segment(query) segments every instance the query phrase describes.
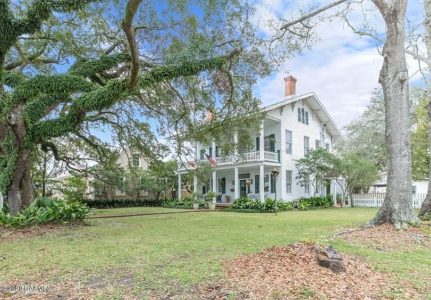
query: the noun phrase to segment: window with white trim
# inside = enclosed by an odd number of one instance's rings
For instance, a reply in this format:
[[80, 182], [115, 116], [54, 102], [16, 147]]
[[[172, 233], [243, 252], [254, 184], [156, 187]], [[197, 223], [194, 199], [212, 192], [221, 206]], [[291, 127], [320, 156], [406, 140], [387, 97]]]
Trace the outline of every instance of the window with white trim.
[[286, 193], [290, 194], [291, 192], [292, 194], [292, 170], [286, 170]]
[[285, 141], [286, 153], [288, 154], [292, 154], [292, 132], [289, 130], [285, 130]]
[[304, 192], [307, 194], [311, 193], [310, 192], [310, 188], [309, 175], [306, 175], [304, 179]]
[[304, 155], [308, 154], [308, 153], [310, 149], [308, 148], [310, 148], [309, 145], [309, 137], [305, 136], [304, 137]]
[[140, 155], [138, 154], [133, 154], [132, 157], [132, 165], [135, 167], [139, 167], [140, 159]]

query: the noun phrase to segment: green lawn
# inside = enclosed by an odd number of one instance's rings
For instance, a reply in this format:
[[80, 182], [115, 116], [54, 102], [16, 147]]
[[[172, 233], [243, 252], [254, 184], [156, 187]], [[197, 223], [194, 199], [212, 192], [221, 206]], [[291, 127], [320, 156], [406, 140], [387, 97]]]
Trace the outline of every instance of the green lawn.
[[[332, 233], [340, 228], [364, 223], [376, 213], [375, 209], [346, 208], [305, 211], [294, 211], [275, 214], [220, 212], [198, 212], [178, 214], [153, 215], [106, 219], [93, 219], [88, 221], [89, 226], [65, 228], [59, 232], [0, 244], [0, 268], [1, 272], [0, 285], [9, 283], [18, 278], [23, 282], [42, 281], [47, 285], [63, 280], [71, 280], [84, 284], [95, 281], [105, 281], [109, 283], [102, 287], [108, 295], [122, 280], [129, 280], [127, 293], [143, 295], [150, 290], [157, 292], [170, 291], [183, 292], [196, 284], [215, 281], [221, 278], [221, 262], [226, 259], [235, 257], [242, 253], [256, 252], [273, 245], [286, 245], [293, 241], [310, 240], [325, 242]], [[335, 247], [341, 250], [361, 255], [369, 259], [377, 268], [389, 272], [396, 272], [401, 278], [410, 278], [416, 271], [431, 275], [431, 249], [418, 248], [407, 253], [400, 251], [382, 252], [362, 247], [354, 247], [342, 241], [335, 241]], [[95, 215], [103, 215], [175, 211], [174, 209], [154, 208], [135, 208], [131, 209], [109, 209], [97, 211]], [[426, 283], [416, 276], [414, 283], [423, 288]], [[115, 292], [119, 295], [127, 291], [120, 289]]]

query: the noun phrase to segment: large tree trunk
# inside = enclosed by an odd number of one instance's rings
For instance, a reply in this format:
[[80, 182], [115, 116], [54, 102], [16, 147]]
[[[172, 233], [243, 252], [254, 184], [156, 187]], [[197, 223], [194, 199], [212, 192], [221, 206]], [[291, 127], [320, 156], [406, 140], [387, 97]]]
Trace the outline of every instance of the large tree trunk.
[[17, 158], [15, 163], [15, 167], [12, 173], [10, 184], [7, 188], [7, 199], [9, 207], [9, 212], [13, 215], [18, 213], [32, 202], [34, 198], [34, 191], [30, 173], [32, 151], [25, 146], [26, 131], [23, 113], [23, 105], [19, 105], [12, 110], [9, 119], [10, 127], [15, 139], [15, 146], [17, 150]]
[[386, 141], [388, 156], [388, 168], [387, 191], [384, 203], [371, 223], [377, 225], [388, 223], [393, 224], [397, 227], [418, 223], [419, 221], [412, 207], [412, 183], [410, 133], [408, 75], [404, 46], [404, 22], [407, 4], [407, 0], [386, 1], [382, 0], [373, 0], [385, 20], [386, 26], [386, 41], [383, 50], [384, 61], [380, 73], [379, 82], [383, 87], [386, 113]]
[[[424, 24], [425, 30], [425, 39], [424, 39], [427, 49], [427, 55], [428, 61], [431, 60], [431, 0], [424, 0], [425, 18]], [[428, 184], [428, 192], [426, 198], [422, 204], [421, 209], [418, 216], [422, 219], [427, 219], [431, 218], [431, 159], [430, 161], [430, 166]], [[428, 112], [428, 141], [429, 149], [431, 149], [431, 85], [428, 88], [429, 97]], [[428, 66], [429, 70], [431, 71], [431, 66], [429, 63]]]

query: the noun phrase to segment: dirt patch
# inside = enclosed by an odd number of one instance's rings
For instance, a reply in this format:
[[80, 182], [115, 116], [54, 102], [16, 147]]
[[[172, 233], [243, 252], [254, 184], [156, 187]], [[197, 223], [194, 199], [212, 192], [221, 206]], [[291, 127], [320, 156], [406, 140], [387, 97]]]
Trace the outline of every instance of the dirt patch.
[[384, 225], [360, 229], [355, 229], [345, 230], [336, 234], [336, 237], [342, 238], [350, 243], [364, 245], [383, 251], [398, 250], [405, 250], [412, 249], [412, 247], [420, 246], [431, 247], [431, 227], [428, 225], [423, 225], [420, 227], [411, 227], [407, 229], [397, 230], [392, 225], [386, 224]]
[[[346, 272], [334, 273], [329, 269], [319, 265], [316, 259], [315, 244], [293, 244], [285, 247], [273, 247], [256, 254], [244, 255], [224, 263], [223, 268], [227, 278], [228, 285], [224, 290], [235, 290], [237, 295], [242, 294], [241, 298], [264, 299], [317, 299], [321, 298], [338, 299], [380, 299], [385, 292], [391, 288], [391, 281], [388, 275], [373, 270], [367, 263], [352, 255], [343, 254], [343, 260], [346, 268]], [[409, 298], [414, 298], [414, 290], [410, 291]]]

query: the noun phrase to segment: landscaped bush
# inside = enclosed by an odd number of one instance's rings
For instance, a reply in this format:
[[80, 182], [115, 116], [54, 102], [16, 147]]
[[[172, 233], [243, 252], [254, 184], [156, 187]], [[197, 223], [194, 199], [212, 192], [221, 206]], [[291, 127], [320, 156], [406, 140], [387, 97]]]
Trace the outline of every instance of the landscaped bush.
[[260, 204], [259, 200], [254, 200], [247, 197], [242, 197], [240, 198], [235, 200], [231, 205], [232, 209], [253, 209], [260, 210]]
[[29, 207], [25, 209], [19, 214], [12, 216], [8, 213], [0, 212], [0, 224], [12, 227], [22, 227], [53, 222], [54, 223], [59, 223], [74, 222], [83, 220], [89, 211], [87, 205], [77, 201], [65, 201], [52, 198], [39, 198], [33, 201]]
[[294, 209], [291, 202], [286, 202], [268, 198], [263, 202], [256, 199], [254, 200], [247, 197], [241, 197], [232, 203], [231, 209], [235, 211], [243, 211], [250, 210], [248, 211], [268, 212], [285, 211]]
[[300, 210], [306, 210], [314, 208], [327, 208], [331, 206], [332, 206], [332, 200], [330, 195], [329, 195], [325, 197], [318, 197], [320, 196], [305, 198], [301, 198], [297, 200], [297, 208]]
[[162, 206], [164, 202], [163, 200], [154, 200], [132, 199], [114, 199], [110, 200], [102, 199], [104, 200], [94, 199], [86, 199], [82, 200], [79, 200], [83, 203], [87, 204], [88, 207], [93, 208], [114, 208], [133, 207], [137, 207], [158, 206]]
[[[193, 205], [194, 201], [192, 198], [188, 197], [187, 197], [180, 200], [173, 199], [165, 202], [163, 203], [163, 207], [172, 208], [180, 208], [189, 209], [193, 208]], [[202, 202], [203, 203], [199, 203], [199, 208], [204, 208], [204, 203]]]

